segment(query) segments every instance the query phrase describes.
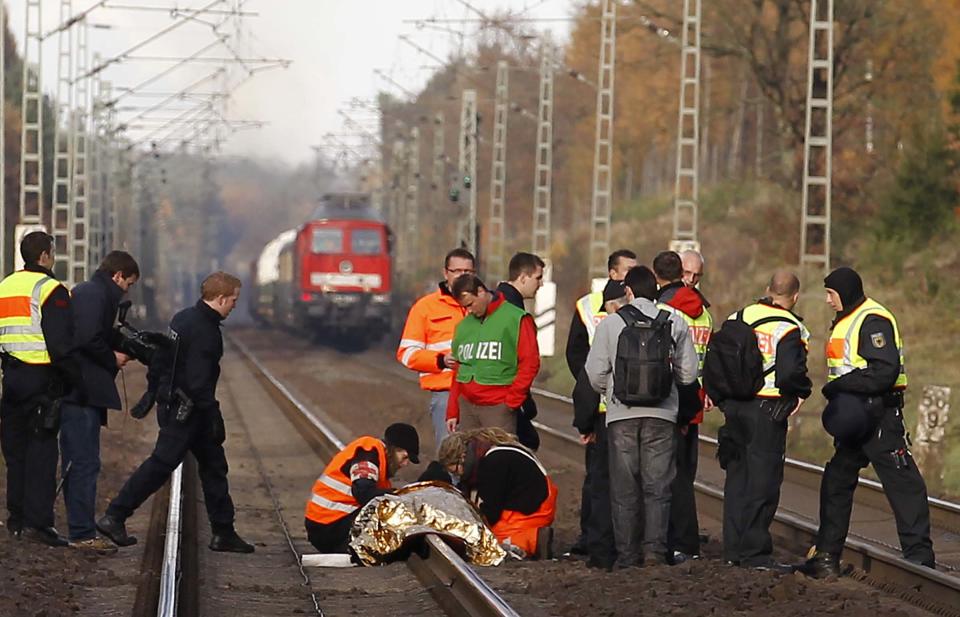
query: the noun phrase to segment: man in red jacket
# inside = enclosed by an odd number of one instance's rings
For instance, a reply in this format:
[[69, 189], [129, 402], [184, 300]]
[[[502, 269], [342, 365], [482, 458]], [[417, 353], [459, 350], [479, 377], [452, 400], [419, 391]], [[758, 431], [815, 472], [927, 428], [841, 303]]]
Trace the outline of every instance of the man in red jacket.
[[663, 251], [654, 258], [653, 266], [659, 289], [659, 304], [676, 310], [686, 322], [698, 356], [698, 380], [689, 386], [678, 386], [680, 405], [678, 417], [677, 473], [671, 487], [671, 509], [668, 533], [668, 557], [675, 563], [698, 557], [700, 549], [699, 528], [694, 488], [698, 458], [698, 428], [703, 418], [703, 398], [700, 380], [706, 348], [712, 333], [713, 321], [707, 308], [708, 304], [696, 288], [685, 284], [684, 277], [685, 272], [684, 263], [679, 255], [672, 251]]
[[459, 427], [464, 429], [497, 426], [515, 435], [517, 430], [517, 412], [529, 394], [529, 390], [540, 368], [540, 358], [533, 318], [523, 310], [507, 302], [501, 294], [489, 291], [477, 276], [467, 273], [453, 281], [452, 295], [468, 313], [456, 328], [451, 352], [458, 363], [454, 373], [447, 410], [447, 425], [451, 433]]

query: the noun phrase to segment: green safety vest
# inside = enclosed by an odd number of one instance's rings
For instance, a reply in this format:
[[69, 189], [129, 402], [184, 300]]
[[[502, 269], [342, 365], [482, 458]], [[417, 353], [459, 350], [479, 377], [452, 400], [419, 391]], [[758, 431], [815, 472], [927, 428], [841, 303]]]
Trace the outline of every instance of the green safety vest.
[[459, 363], [457, 371], [457, 380], [461, 383], [475, 382], [482, 385], [512, 385], [517, 372], [517, 351], [521, 319], [527, 314], [505, 300], [494, 312], [481, 320], [468, 313], [456, 328], [452, 346], [452, 354]]

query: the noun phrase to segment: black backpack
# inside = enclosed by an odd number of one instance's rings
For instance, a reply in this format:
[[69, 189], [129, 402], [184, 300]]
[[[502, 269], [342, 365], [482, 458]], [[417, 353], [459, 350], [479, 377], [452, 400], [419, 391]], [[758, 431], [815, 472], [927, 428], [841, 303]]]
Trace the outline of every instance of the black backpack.
[[788, 320], [780, 317], [770, 316], [749, 324], [743, 320], [743, 310], [737, 313], [735, 318], [723, 322], [720, 330], [713, 334], [708, 345], [702, 373], [703, 385], [709, 397], [715, 402], [731, 399], [743, 401], [753, 399], [762, 388], [767, 375], [775, 370], [775, 365], [764, 371], [763, 360], [754, 328], [762, 324]]
[[673, 356], [674, 344], [668, 311], [660, 310], [656, 318], [650, 319], [634, 306], [626, 305], [616, 313], [624, 320], [626, 326], [619, 335], [614, 367], [614, 397], [626, 406], [651, 406], [660, 403], [671, 394], [673, 387]]

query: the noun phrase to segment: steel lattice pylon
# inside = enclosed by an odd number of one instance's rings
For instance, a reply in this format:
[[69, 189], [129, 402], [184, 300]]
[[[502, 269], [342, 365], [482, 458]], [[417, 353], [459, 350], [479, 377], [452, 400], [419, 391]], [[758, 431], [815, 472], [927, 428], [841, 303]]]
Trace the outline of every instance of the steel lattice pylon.
[[418, 225], [419, 221], [420, 140], [418, 127], [413, 127], [410, 131], [408, 144], [405, 150], [405, 160], [406, 182], [405, 198], [406, 202], [405, 211], [405, 231], [407, 248], [406, 255], [406, 271], [415, 277], [419, 266], [420, 246]]
[[77, 282], [86, 280], [88, 263], [88, 153], [89, 86], [90, 80], [83, 76], [87, 71], [89, 57], [87, 42], [89, 26], [85, 21], [80, 26], [77, 32], [77, 51], [75, 67], [76, 106], [71, 154], [73, 159], [72, 170], [73, 179], [72, 204], [70, 219], [70, 235], [68, 241], [71, 248], [69, 257], [71, 280]]
[[[91, 273], [96, 269], [102, 256], [102, 210], [103, 196], [102, 159], [102, 145], [100, 133], [102, 128], [103, 101], [102, 83], [98, 73], [91, 80], [91, 91], [93, 95], [92, 109], [88, 140], [88, 174], [87, 178], [89, 191], [88, 196], [88, 269]], [[98, 66], [101, 62], [99, 54], [93, 54], [93, 65]]]
[[616, 0], [602, 0], [601, 35], [597, 99], [595, 147], [591, 212], [591, 229], [589, 267], [590, 277], [603, 277], [607, 274], [606, 261], [609, 253], [612, 200], [613, 115], [616, 38]]
[[832, 120], [833, 70], [833, 27], [834, 5], [833, 0], [811, 0], [808, 60], [808, 75], [803, 172], [800, 265], [822, 265], [825, 270], [829, 270], [831, 229]]
[[26, 23], [24, 49], [23, 54], [21, 155], [20, 176], [19, 221], [21, 225], [43, 225], [43, 183], [42, 148], [43, 112], [41, 85], [42, 38], [41, 0], [26, 0]]
[[460, 176], [459, 181], [466, 190], [466, 195], [468, 214], [460, 225], [458, 245], [463, 247], [476, 256], [476, 166], [477, 137], [476, 90], [468, 89], [463, 91], [462, 98], [459, 149], [459, 167]]
[[492, 143], [490, 204], [485, 273], [492, 280], [503, 280], [503, 267], [505, 247], [505, 217], [506, 157], [508, 110], [508, 95], [509, 69], [507, 61], [499, 61], [497, 66]]
[[554, 56], [553, 47], [548, 38], [542, 40], [541, 55], [538, 117], [533, 210], [532, 252], [544, 258], [549, 258], [551, 241], [550, 237], [551, 227], [553, 127], [554, 73]]
[[676, 168], [672, 249], [678, 251], [690, 248], [699, 249], [698, 234], [699, 150], [699, 99], [700, 77], [701, 0], [683, 0], [683, 28], [681, 46], [681, 73], [676, 155]]
[[[69, 266], [70, 245], [69, 234], [71, 199], [72, 170], [71, 149], [73, 142], [73, 75], [72, 71], [73, 43], [72, 28], [65, 28], [59, 32], [58, 39], [57, 68], [57, 83], [55, 105], [55, 143], [52, 228], [57, 254], [67, 257], [56, 263], [58, 277], [70, 286], [78, 282], [72, 280], [72, 273]], [[72, 0], [60, 0], [60, 22], [65, 23], [70, 19], [72, 11]]]

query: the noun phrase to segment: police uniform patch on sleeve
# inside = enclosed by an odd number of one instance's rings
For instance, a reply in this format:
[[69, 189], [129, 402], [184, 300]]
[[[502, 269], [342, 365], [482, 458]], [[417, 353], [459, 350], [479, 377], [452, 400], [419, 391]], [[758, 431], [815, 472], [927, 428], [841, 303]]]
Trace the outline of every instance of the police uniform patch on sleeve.
[[874, 347], [878, 349], [885, 347], [886, 341], [883, 333], [872, 333], [871, 336], [871, 342]]
[[379, 469], [377, 465], [368, 461], [359, 461], [350, 468], [350, 475], [351, 483], [359, 479], [364, 479], [376, 481], [379, 477]]

